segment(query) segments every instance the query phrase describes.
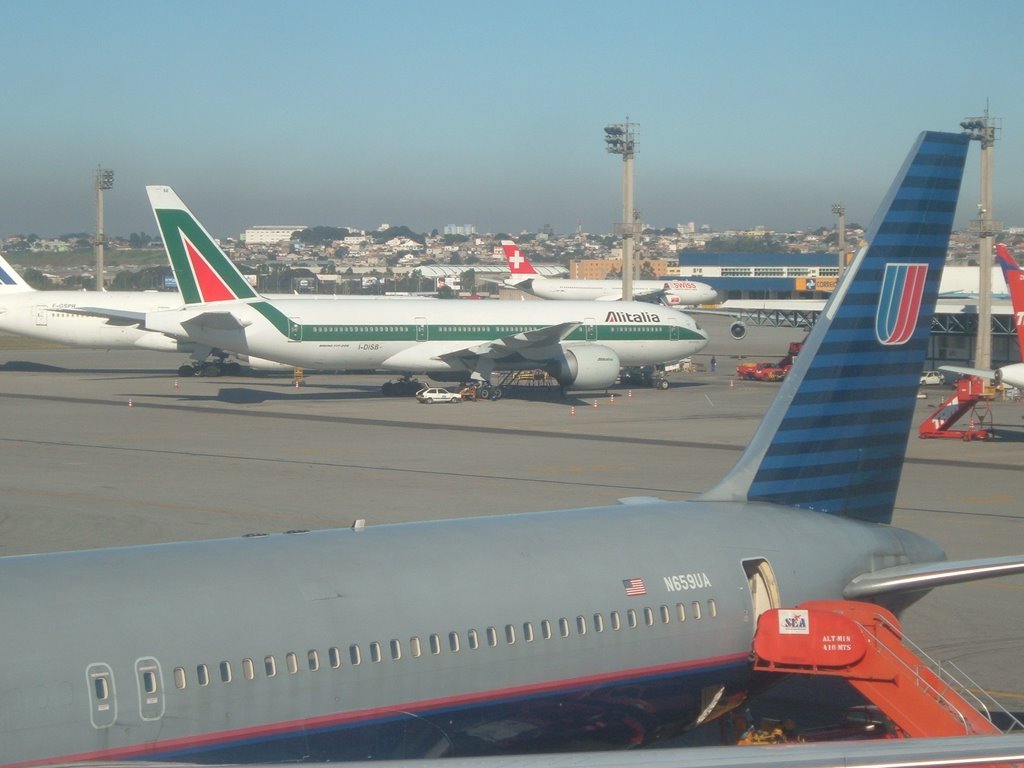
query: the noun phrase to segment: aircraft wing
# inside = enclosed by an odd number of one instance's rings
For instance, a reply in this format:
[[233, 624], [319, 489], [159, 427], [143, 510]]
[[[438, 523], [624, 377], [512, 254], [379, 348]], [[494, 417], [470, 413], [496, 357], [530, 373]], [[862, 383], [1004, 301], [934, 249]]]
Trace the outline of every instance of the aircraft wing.
[[525, 354], [528, 358], [529, 352], [552, 347], [560, 342], [583, 323], [572, 321], [519, 333], [485, 342], [475, 346], [447, 352], [440, 355], [439, 359], [450, 360], [460, 360], [468, 356], [480, 357], [499, 356], [511, 353]]
[[[838, 766], [856, 766], [860, 768], [895, 768], [899, 766], [921, 768], [973, 765], [1014, 764], [1024, 760], [1024, 734], [1013, 733], [1008, 735], [849, 741], [795, 744], [594, 751], [579, 753], [541, 754], [372, 761], [374, 768], [537, 768], [709, 768], [834, 768]], [[132, 768], [140, 763], [99, 761], [89, 763], [91, 768]], [[305, 763], [312, 768], [351, 768], [368, 765], [363, 763]], [[189, 768], [185, 763], [146, 762], [146, 768]], [[294, 768], [294, 763], [268, 763], [249, 763], [250, 768]]]
[[76, 308], [61, 308], [59, 311], [77, 315], [106, 318], [115, 324], [126, 325], [144, 325], [146, 313], [137, 311], [115, 309], [99, 307], [78, 307]]
[[843, 592], [845, 598], [851, 600], [869, 600], [883, 595], [928, 590], [936, 587], [977, 580], [1024, 573], [1024, 555], [957, 561], [951, 561], [892, 567], [860, 575], [847, 584]]
[[992, 370], [981, 369], [957, 366], [940, 366], [939, 370], [950, 372], [963, 375], [976, 376], [983, 379], [992, 380], [996, 378], [996, 372]]

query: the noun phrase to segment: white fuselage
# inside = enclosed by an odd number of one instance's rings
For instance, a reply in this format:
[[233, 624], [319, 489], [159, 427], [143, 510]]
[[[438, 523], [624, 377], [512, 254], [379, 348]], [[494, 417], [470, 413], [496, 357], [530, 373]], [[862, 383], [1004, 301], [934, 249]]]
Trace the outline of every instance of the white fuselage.
[[131, 321], [117, 321], [101, 316], [80, 314], [74, 311], [86, 307], [142, 314], [171, 309], [181, 305], [179, 293], [160, 292], [37, 291], [0, 292], [0, 331], [75, 346], [102, 349], [142, 349], [164, 351], [189, 352], [193, 345], [186, 339], [174, 339], [161, 333], [150, 331]]
[[[546, 279], [538, 276], [527, 282], [517, 283], [515, 278], [505, 282], [537, 297], [551, 300], [580, 300], [617, 301], [622, 298], [622, 280], [612, 280]], [[711, 286], [691, 280], [639, 280], [633, 282], [633, 297], [637, 299], [660, 294], [662, 302], [669, 305], [697, 305], [716, 301], [717, 293]]]
[[[494, 371], [537, 368], [557, 356], [562, 349], [578, 345], [603, 346], [616, 352], [622, 365], [649, 365], [684, 358], [707, 345], [707, 336], [689, 316], [640, 303], [599, 304], [594, 302], [563, 303], [478, 301], [385, 302], [375, 301], [311, 301], [297, 298], [268, 302], [264, 300], [219, 302], [152, 314], [146, 318], [146, 327], [222, 349], [314, 369], [376, 369], [424, 373], [473, 371], [473, 358], [490, 357]], [[560, 340], [556, 337], [542, 344], [525, 341], [504, 343], [517, 335], [570, 322], [581, 326]]]

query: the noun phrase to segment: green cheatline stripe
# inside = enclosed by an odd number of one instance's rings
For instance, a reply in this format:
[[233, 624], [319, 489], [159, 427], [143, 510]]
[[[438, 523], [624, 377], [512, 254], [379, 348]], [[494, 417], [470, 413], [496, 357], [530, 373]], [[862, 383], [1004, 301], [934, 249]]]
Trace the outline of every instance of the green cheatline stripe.
[[[266, 302], [255, 302], [250, 305], [264, 316], [283, 336], [304, 341], [413, 341], [417, 340], [483, 342], [514, 335], [523, 332], [548, 327], [544, 325], [468, 324], [438, 323], [420, 327], [414, 324], [306, 324], [295, 325], [276, 307]], [[595, 341], [648, 341], [671, 340], [673, 327], [678, 330], [678, 339], [697, 341], [705, 338], [700, 334], [684, 327], [663, 325], [623, 324], [595, 324]], [[568, 335], [564, 341], [587, 341], [587, 328], [579, 327]]]

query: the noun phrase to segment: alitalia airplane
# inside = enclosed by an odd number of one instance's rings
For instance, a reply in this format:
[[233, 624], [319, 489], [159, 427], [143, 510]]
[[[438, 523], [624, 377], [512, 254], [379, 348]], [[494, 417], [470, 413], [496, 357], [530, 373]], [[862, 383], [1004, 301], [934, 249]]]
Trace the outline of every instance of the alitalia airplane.
[[147, 190], [184, 303], [179, 310], [146, 313], [144, 327], [234, 352], [312, 369], [376, 369], [408, 374], [425, 373], [440, 379], [490, 381], [491, 372], [545, 368], [564, 388], [603, 389], [615, 382], [621, 366], [651, 365], [683, 359], [707, 345], [707, 334], [689, 317], [642, 303], [598, 304], [593, 302], [537, 303], [474, 301], [366, 301], [326, 302], [297, 297], [272, 300], [257, 294], [179, 197], [167, 186], [149, 186]]
[[[644, 745], [723, 714], [758, 686], [749, 658], [756, 619], [766, 609], [816, 599], [866, 599], [899, 611], [939, 585], [1024, 572], [1024, 555], [949, 563], [935, 542], [890, 525], [968, 145], [961, 134], [921, 133], [868, 232], [870, 245], [856, 256], [744, 454], [724, 479], [692, 502], [631, 499], [616, 506], [41, 555], [0, 558], [0, 765], [11, 768], [82, 762], [141, 760], [202, 763], [259, 763], [480, 755], [471, 765], [499, 767], [499, 754]], [[204, 235], [178, 207], [158, 207], [162, 225], [176, 227], [183, 249]], [[209, 287], [203, 260], [193, 260], [200, 277], [185, 288]], [[774, 765], [787, 765], [796, 754], [786, 750]]]
[[[530, 261], [524, 256], [515, 241], [501, 241], [502, 248], [512, 276], [505, 279], [503, 284], [513, 287], [540, 298], [552, 300], [575, 300], [618, 301], [622, 299], [622, 280], [587, 280], [547, 278], [537, 273]], [[669, 306], [683, 306], [704, 304], [717, 301], [718, 294], [709, 284], [688, 280], [634, 280], [633, 285], [633, 299], [657, 303]]]
[[[1006, 245], [1001, 243], [996, 245], [996, 256], [1003, 273], [1011, 299], [1014, 325], [1016, 331], [1020, 356], [1024, 361], [1024, 270], [1019, 266]], [[988, 370], [957, 366], [941, 366], [941, 370], [976, 376], [1002, 384], [1024, 389], [1024, 362], [1007, 364], [995, 370]]]

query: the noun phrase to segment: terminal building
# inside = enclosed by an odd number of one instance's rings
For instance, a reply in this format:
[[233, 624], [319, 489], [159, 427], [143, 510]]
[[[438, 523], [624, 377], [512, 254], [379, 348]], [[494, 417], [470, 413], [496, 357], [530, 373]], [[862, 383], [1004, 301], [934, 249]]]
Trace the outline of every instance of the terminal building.
[[269, 245], [290, 241], [294, 232], [306, 229], [305, 225], [287, 226], [274, 226], [256, 226], [246, 229], [241, 238], [247, 246], [260, 245]]
[[[840, 273], [837, 254], [833, 252], [794, 253], [780, 252], [722, 253], [685, 250], [679, 252], [678, 276], [707, 283], [717, 290], [723, 301], [723, 308], [733, 310], [751, 325], [809, 326], [816, 318], [823, 301], [830, 297], [837, 284]], [[954, 364], [969, 365], [974, 360], [978, 325], [979, 267], [953, 265], [944, 267], [937, 311], [933, 320], [929, 356], [930, 365]], [[1000, 269], [993, 266], [991, 278], [992, 292], [992, 363], [997, 366], [1019, 361], [1019, 350], [1007, 288]]]

